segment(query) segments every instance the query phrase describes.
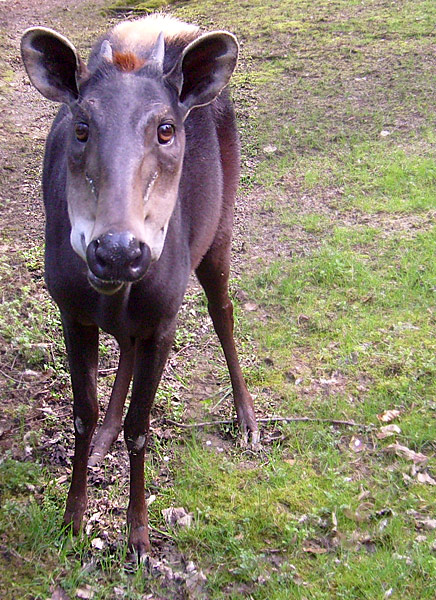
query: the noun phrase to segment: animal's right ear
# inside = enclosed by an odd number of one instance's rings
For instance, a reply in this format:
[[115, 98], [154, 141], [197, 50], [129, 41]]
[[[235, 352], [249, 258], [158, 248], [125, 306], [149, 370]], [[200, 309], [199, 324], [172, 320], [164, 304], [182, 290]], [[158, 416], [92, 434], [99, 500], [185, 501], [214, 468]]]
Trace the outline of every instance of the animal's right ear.
[[54, 101], [69, 104], [77, 99], [79, 95], [78, 82], [86, 76], [87, 72], [86, 66], [80, 58], [73, 44], [65, 37], [50, 29], [41, 27], [26, 29], [22, 37], [21, 44], [22, 59], [31, 82], [39, 92], [47, 98]]

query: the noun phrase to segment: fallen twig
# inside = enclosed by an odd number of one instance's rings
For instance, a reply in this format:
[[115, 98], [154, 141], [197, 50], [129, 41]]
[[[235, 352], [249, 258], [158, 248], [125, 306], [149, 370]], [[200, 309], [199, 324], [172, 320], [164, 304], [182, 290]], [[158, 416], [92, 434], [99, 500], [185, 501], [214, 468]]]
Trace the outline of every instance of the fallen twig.
[[9, 554], [15, 558], [24, 562], [30, 563], [32, 560], [19, 554], [17, 551], [12, 548], [8, 547], [7, 546], [2, 544], [1, 546], [0, 544], [0, 552], [4, 554]]
[[[351, 421], [312, 417], [288, 417], [272, 416], [258, 419], [258, 423], [285, 422], [324, 422], [336, 425], [341, 425], [355, 427], [367, 428], [369, 426]], [[234, 424], [238, 421], [236, 418], [223, 420], [218, 420], [185, 424], [166, 418], [164, 418], [165, 423], [182, 428], [198, 428], [217, 425], [228, 424]]]
[[9, 379], [15, 382], [16, 383], [21, 384], [22, 382], [22, 378], [19, 380], [18, 380], [1, 370], [0, 373], [0, 374]]
[[118, 365], [117, 367], [115, 367], [100, 369], [98, 371], [98, 375], [105, 376], [116, 373], [118, 369]]

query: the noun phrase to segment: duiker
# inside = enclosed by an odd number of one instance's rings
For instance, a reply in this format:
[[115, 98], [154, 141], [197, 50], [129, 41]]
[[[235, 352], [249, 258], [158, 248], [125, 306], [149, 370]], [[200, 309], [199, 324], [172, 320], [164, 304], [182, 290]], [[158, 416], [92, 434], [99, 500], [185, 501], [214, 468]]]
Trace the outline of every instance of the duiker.
[[[45, 273], [48, 290], [60, 308], [74, 394], [75, 449], [72, 479], [63, 520], [78, 532], [87, 503], [87, 465], [97, 463], [120, 433], [123, 406], [133, 376], [131, 401], [123, 426], [130, 462], [130, 498], [127, 513], [130, 546], [141, 556], [150, 550], [144, 484], [144, 456], [152, 404], [173, 339], [177, 314], [193, 269], [208, 297], [209, 312], [223, 348], [230, 373], [238, 421], [244, 438], [256, 444], [259, 436], [253, 405], [239, 366], [233, 335], [233, 307], [228, 295], [229, 262], [234, 201], [239, 177], [239, 145], [233, 110], [225, 88], [237, 63], [238, 45], [233, 35], [220, 31], [201, 35], [197, 27], [160, 15], [119, 24], [95, 44], [87, 67], [70, 41], [48, 28], [27, 29], [22, 38], [22, 57], [31, 82], [48, 100], [63, 103], [46, 142], [43, 181], [46, 227]], [[119, 365], [106, 416], [90, 450], [98, 415], [96, 392], [99, 328], [115, 336], [120, 348]]]

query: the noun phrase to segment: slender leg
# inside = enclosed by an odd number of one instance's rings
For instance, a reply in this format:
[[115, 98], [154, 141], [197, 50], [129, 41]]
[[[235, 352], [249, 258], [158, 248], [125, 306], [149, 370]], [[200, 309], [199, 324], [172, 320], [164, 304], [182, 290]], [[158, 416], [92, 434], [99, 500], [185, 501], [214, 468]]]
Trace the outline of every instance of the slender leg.
[[74, 534], [78, 533], [87, 504], [87, 467], [90, 444], [98, 416], [98, 409], [96, 389], [98, 361], [98, 328], [94, 326], [84, 326], [62, 314], [64, 334], [68, 356], [73, 392], [74, 404], [73, 409], [75, 436], [75, 447], [73, 463], [72, 481], [69, 489], [64, 517], [64, 524], [72, 524]]
[[144, 485], [144, 465], [145, 449], [149, 433], [150, 413], [155, 394], [173, 341], [175, 326], [175, 321], [164, 332], [160, 331], [150, 340], [137, 340], [131, 403], [124, 424], [124, 433], [130, 461], [130, 488], [129, 503], [127, 511], [127, 522], [130, 530], [129, 537], [129, 546], [142, 558], [150, 551], [150, 545], [148, 531], [148, 518]]
[[251, 445], [256, 446], [259, 441], [259, 432], [252, 399], [247, 389], [238, 358], [233, 335], [233, 306], [228, 294], [229, 260], [229, 243], [225, 246], [217, 244], [206, 254], [196, 271], [199, 280], [204, 289], [208, 299], [208, 309], [216, 332], [220, 340], [226, 359], [232, 384], [234, 400], [238, 421], [243, 436], [243, 440], [246, 444], [251, 435]]
[[208, 308], [217, 334], [220, 340], [226, 359], [231, 379], [235, 406], [239, 424], [245, 443], [251, 435], [251, 443], [255, 448], [259, 441], [259, 432], [254, 411], [253, 402], [245, 383], [238, 360], [233, 334], [233, 306], [228, 294], [228, 285], [231, 241], [233, 221], [233, 210], [239, 178], [240, 157], [238, 136], [236, 131], [234, 113], [230, 105], [223, 105], [222, 110], [217, 116], [217, 131], [220, 148], [223, 179], [222, 205], [220, 222], [212, 245], [196, 269], [197, 276], [206, 293], [208, 300]]
[[122, 418], [124, 405], [132, 376], [135, 351], [134, 344], [127, 350], [121, 350], [118, 368], [114, 384], [106, 413], [102, 424], [97, 433], [93, 442], [92, 453], [88, 462], [88, 466], [95, 466], [105, 457], [111, 445], [117, 438], [122, 428]]

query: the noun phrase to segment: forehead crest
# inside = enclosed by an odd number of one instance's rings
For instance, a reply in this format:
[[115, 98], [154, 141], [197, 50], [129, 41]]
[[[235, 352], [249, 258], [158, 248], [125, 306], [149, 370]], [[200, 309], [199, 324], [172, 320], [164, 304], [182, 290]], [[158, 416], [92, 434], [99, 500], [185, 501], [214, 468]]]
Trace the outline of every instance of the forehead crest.
[[111, 37], [115, 44], [123, 50], [127, 50], [137, 53], [151, 47], [156, 43], [159, 33], [163, 32], [166, 42], [177, 41], [183, 41], [187, 44], [197, 37], [199, 33], [199, 29], [197, 26], [183, 22], [169, 15], [155, 14], [143, 18], [132, 21], [125, 21], [118, 24], [112, 31]]
[[129, 72], [138, 70], [144, 66], [145, 60], [139, 57], [134, 53], [129, 51], [125, 52], [121, 52], [115, 51], [113, 55], [113, 64], [120, 70], [125, 72]]
[[[156, 14], [132, 21], [125, 21], [115, 26], [106, 42], [102, 44], [101, 56], [105, 58], [121, 71], [126, 72], [131, 72], [139, 70], [149, 62], [155, 60], [159, 57], [158, 62], [163, 63], [164, 50], [165, 44], [180, 43], [185, 46], [198, 36], [199, 28], [194, 25], [188, 24], [168, 15]], [[106, 43], [109, 48], [109, 57], [105, 56], [107, 49], [104, 45]]]

